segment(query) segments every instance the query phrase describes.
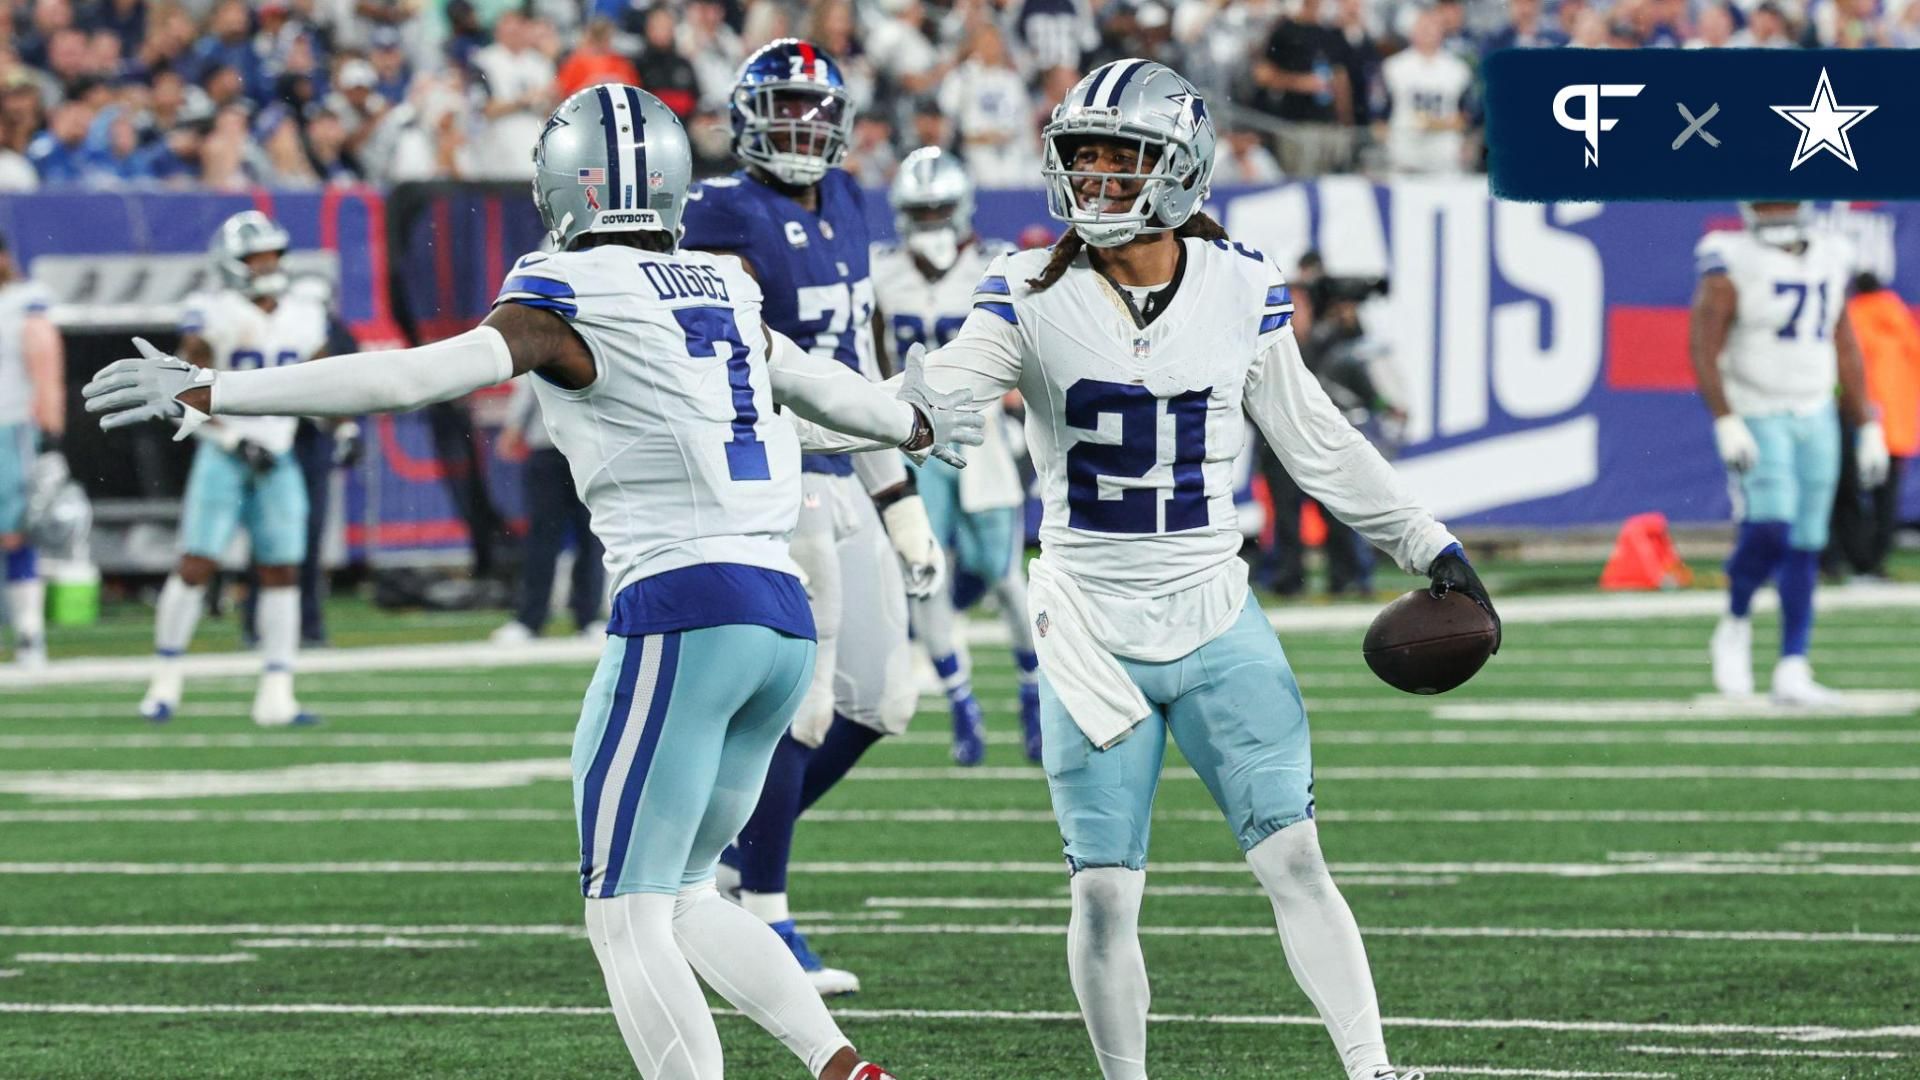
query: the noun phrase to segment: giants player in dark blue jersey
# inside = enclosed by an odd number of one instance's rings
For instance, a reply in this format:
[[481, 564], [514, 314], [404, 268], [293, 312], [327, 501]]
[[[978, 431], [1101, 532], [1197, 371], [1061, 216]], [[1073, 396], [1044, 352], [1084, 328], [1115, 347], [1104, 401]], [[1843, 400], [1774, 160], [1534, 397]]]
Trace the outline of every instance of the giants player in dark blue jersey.
[[[757, 811], [723, 860], [721, 885], [737, 872], [741, 903], [780, 932], [823, 995], [858, 991], [856, 976], [824, 966], [792, 924], [786, 896], [786, 873], [795, 820], [880, 737], [904, 731], [918, 701], [908, 639], [907, 595], [926, 596], [941, 584], [944, 558], [899, 453], [804, 456], [803, 507], [791, 554], [806, 574], [820, 643], [813, 685], [773, 759]], [[875, 376], [874, 291], [869, 275], [869, 235], [861, 190], [839, 166], [848, 149], [855, 110], [833, 59], [808, 42], [784, 38], [762, 47], [745, 62], [732, 95], [733, 152], [743, 167], [731, 176], [701, 183], [688, 197], [683, 247], [738, 255], [762, 285], [766, 323], [810, 351]]]

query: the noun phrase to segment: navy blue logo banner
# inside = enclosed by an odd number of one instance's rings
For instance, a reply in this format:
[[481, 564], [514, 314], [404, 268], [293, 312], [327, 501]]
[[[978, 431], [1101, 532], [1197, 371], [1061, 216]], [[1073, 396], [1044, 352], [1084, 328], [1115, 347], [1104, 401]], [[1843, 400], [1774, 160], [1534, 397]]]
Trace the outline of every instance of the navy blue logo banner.
[[1485, 63], [1489, 178], [1494, 195], [1519, 202], [1774, 199], [1866, 200], [1920, 198], [1920, 50], [1601, 49], [1503, 49]]

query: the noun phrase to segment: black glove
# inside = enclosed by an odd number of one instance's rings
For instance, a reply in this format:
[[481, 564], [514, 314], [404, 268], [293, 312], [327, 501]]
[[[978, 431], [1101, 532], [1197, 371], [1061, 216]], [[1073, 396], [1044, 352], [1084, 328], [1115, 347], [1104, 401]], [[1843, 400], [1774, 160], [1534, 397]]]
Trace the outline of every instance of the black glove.
[[1483, 608], [1494, 621], [1496, 636], [1493, 651], [1497, 654], [1502, 636], [1502, 623], [1482, 582], [1465, 557], [1463, 548], [1457, 543], [1450, 545], [1434, 558], [1427, 572], [1431, 582], [1432, 596], [1440, 597], [1450, 590], [1459, 591]]
[[266, 447], [247, 439], [241, 439], [235, 447], [235, 452], [240, 456], [251, 472], [258, 476], [263, 476], [271, 472], [277, 463], [278, 455]]

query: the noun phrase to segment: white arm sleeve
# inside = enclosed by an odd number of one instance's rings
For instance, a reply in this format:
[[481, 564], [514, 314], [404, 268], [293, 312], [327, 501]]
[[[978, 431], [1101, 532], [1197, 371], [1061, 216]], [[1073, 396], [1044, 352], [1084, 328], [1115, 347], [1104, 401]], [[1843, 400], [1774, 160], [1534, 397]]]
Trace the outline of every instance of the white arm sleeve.
[[411, 349], [356, 353], [323, 358], [283, 367], [220, 373], [211, 387], [211, 407], [213, 415], [355, 416], [368, 413], [405, 411], [454, 398], [513, 377], [511, 352], [502, 334], [485, 324], [453, 338]]
[[1260, 355], [1250, 375], [1243, 406], [1301, 489], [1412, 573], [1423, 573], [1436, 555], [1456, 539], [1405, 491], [1392, 467], [1335, 406], [1304, 363], [1290, 327], [1273, 337]]
[[908, 477], [904, 455], [896, 450], [856, 454], [851, 458], [855, 474], [859, 477], [868, 495], [874, 495], [905, 482]]
[[998, 401], [1008, 390], [1017, 388], [1021, 375], [1023, 346], [1019, 330], [1000, 316], [976, 307], [970, 313], [955, 338], [947, 344], [928, 353], [925, 360], [925, 371], [928, 384], [936, 391], [968, 390], [974, 402]]
[[887, 390], [837, 361], [813, 356], [779, 332], [770, 332], [768, 357], [774, 400], [794, 414], [804, 449], [815, 452], [852, 452], [896, 448], [912, 436], [915, 423], [914, 409]]

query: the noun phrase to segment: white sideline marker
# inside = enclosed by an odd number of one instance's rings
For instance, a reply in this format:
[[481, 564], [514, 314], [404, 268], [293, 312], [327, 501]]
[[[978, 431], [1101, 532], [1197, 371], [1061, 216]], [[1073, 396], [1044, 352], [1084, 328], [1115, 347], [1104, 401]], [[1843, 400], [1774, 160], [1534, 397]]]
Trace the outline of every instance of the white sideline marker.
[[[1653, 929], [1576, 929], [1508, 927], [1362, 927], [1362, 935], [1379, 937], [1462, 939], [1625, 940], [1799, 943], [1920, 944], [1920, 934], [1841, 932], [1661, 930]], [[808, 935], [1063, 936], [1068, 928], [1063, 924], [975, 924], [841, 923], [806, 927]], [[1197, 938], [1269, 937], [1276, 932], [1270, 924], [1223, 926], [1139, 926], [1139, 935], [1152, 937]], [[1002, 906], [1037, 909], [1051, 905], [1016, 903]]]

